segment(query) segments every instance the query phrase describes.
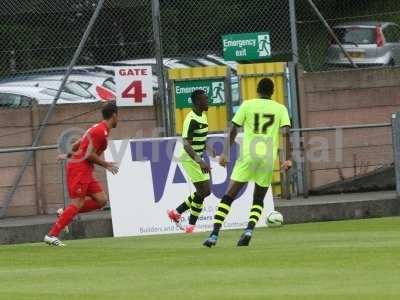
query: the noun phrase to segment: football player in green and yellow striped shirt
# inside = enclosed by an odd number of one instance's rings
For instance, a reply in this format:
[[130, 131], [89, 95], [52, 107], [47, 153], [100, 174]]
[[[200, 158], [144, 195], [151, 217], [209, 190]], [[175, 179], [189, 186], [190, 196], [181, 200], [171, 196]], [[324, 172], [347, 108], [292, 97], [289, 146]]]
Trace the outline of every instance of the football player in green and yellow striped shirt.
[[196, 188], [196, 192], [188, 197], [184, 202], [175, 209], [168, 210], [168, 217], [182, 229], [180, 225], [181, 217], [182, 213], [190, 209], [189, 225], [184, 229], [188, 233], [192, 233], [198, 218], [202, 211], [204, 199], [210, 195], [210, 167], [203, 159], [207, 147], [206, 146], [208, 131], [208, 123], [206, 113], [208, 110], [208, 96], [204, 90], [195, 90], [191, 96], [193, 106], [193, 110], [187, 114], [184, 122], [182, 135], [184, 147], [181, 154], [180, 161], [185, 172]]

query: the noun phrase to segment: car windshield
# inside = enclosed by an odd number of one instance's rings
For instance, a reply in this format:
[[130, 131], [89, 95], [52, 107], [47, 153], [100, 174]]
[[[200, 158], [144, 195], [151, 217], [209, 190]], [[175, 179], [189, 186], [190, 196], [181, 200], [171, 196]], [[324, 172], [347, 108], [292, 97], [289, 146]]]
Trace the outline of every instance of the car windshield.
[[93, 84], [85, 82], [79, 81], [73, 81], [77, 84], [78, 84], [86, 90], [88, 90], [92, 85]]
[[0, 93], [0, 107], [9, 107], [13, 108], [22, 107], [29, 107], [32, 100], [30, 98], [23, 96], [10, 93]]
[[66, 85], [66, 86], [64, 91], [71, 94], [79, 96], [85, 98], [93, 98], [93, 97], [87, 90], [77, 83], [75, 82], [68, 82]]
[[339, 40], [342, 44], [357, 44], [355, 45], [364, 44], [375, 44], [376, 40], [375, 38], [376, 32], [377, 31], [373, 28], [368, 28], [353, 27], [349, 28], [335, 28], [335, 32]]
[[[62, 92], [60, 96], [61, 101], [62, 100], [66, 100], [77, 101], [77, 96], [64, 92]], [[57, 90], [55, 89], [50, 89], [48, 88], [43, 90], [42, 89], [41, 93], [50, 96], [55, 97], [57, 94]]]
[[103, 84], [103, 86], [114, 92], [116, 91], [115, 83], [113, 79], [111, 78], [109, 78], [105, 80]]

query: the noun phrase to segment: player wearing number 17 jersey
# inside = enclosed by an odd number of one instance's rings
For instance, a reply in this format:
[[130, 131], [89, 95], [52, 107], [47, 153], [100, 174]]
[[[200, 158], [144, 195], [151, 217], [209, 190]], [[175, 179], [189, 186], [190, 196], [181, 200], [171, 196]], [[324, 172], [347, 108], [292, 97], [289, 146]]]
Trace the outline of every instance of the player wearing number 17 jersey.
[[[242, 188], [249, 182], [255, 182], [255, 186], [252, 206], [249, 219], [248, 226], [238, 242], [238, 246], [248, 246], [254, 229], [262, 213], [264, 199], [272, 180], [274, 163], [277, 157], [280, 144], [280, 129], [283, 128], [284, 133], [287, 137], [289, 133], [290, 121], [286, 107], [274, 101], [270, 100], [274, 92], [274, 85], [271, 79], [265, 78], [259, 82], [257, 89], [259, 98], [246, 101], [241, 105], [238, 111], [232, 120], [233, 125], [230, 131], [228, 139], [224, 149], [224, 153], [220, 158], [220, 165], [226, 166], [229, 149], [235, 142], [237, 134], [238, 128], [243, 127], [244, 131], [244, 136], [241, 147], [241, 155], [236, 161], [229, 186], [227, 191], [220, 202], [214, 218], [214, 228], [209, 238], [204, 242], [204, 246], [210, 247], [216, 245], [220, 229], [226, 218], [230, 210], [232, 203]], [[282, 167], [287, 170], [293, 165], [287, 158]], [[283, 138], [283, 144], [287, 143]], [[288, 150], [285, 154], [289, 154]]]

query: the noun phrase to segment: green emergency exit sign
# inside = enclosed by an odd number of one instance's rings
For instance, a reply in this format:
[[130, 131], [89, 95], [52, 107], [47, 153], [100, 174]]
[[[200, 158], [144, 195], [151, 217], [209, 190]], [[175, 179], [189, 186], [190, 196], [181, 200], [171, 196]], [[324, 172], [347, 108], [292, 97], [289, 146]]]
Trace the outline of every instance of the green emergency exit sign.
[[224, 59], [233, 61], [256, 60], [262, 60], [267, 59], [271, 57], [271, 45], [270, 34], [267, 32], [260, 32], [256, 33], [231, 34], [223, 36], [223, 47]]

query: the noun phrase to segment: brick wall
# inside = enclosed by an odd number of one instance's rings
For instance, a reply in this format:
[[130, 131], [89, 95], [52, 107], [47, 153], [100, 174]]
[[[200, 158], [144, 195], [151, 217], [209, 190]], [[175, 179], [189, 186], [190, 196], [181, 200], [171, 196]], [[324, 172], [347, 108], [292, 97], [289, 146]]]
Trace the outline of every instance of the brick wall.
[[[8, 211], [8, 216], [22, 216], [46, 213], [54, 213], [63, 203], [63, 191], [61, 165], [56, 160], [57, 150], [37, 151], [33, 160], [26, 172]], [[24, 109], [0, 109], [0, 148], [30, 146], [32, 143], [36, 128], [45, 115], [48, 108], [47, 106], [36, 106]], [[57, 144], [60, 134], [68, 128], [75, 127], [86, 129], [101, 119], [100, 105], [96, 104], [86, 105], [59, 105], [50, 121], [51, 125], [46, 128], [41, 144], [46, 145]], [[158, 113], [154, 107], [138, 107], [136, 108], [121, 108], [119, 112], [119, 126], [111, 132], [111, 139], [124, 139], [136, 136], [141, 131], [144, 138], [152, 136], [154, 128], [158, 126]], [[24, 153], [12, 153], [10, 154], [0, 154], [0, 206], [2, 206], [6, 194], [9, 190], [22, 164]], [[104, 170], [97, 168], [96, 175], [106, 188], [106, 179]], [[70, 118], [81, 114], [82, 116], [69, 120]]]
[[[400, 68], [390, 68], [386, 69], [366, 69], [332, 72], [306, 73], [299, 68], [299, 87], [301, 122], [301, 127], [319, 127], [343, 125], [390, 123], [392, 113], [400, 110]], [[361, 129], [343, 130], [342, 134], [330, 131], [304, 134], [304, 143], [307, 154], [318, 154], [318, 149], [324, 151], [325, 158], [319, 161], [311, 161], [309, 156], [306, 162], [307, 176], [311, 190], [323, 185], [366, 173], [380, 167], [390, 165], [393, 161], [391, 128], [377, 128], [375, 129]], [[335, 142], [340, 139], [343, 144]]]

